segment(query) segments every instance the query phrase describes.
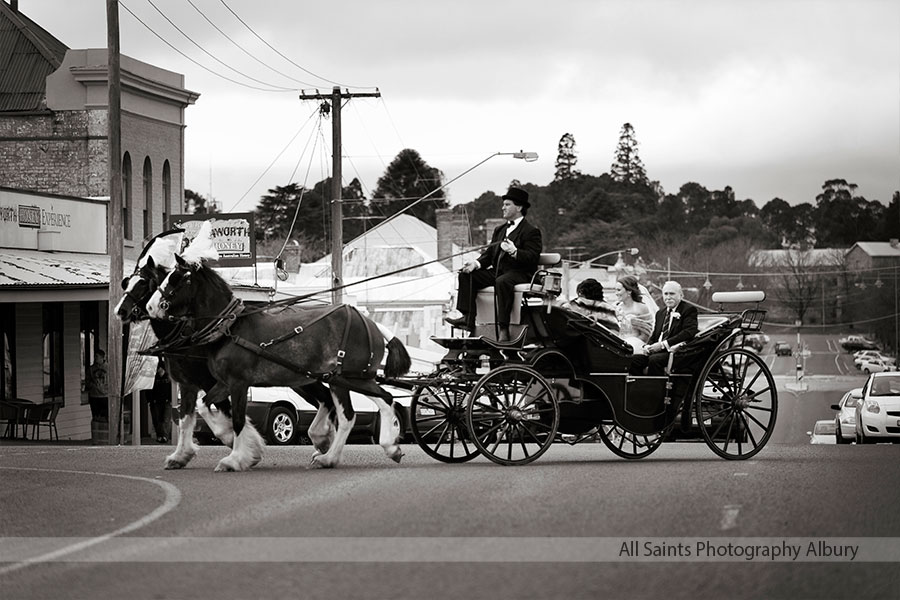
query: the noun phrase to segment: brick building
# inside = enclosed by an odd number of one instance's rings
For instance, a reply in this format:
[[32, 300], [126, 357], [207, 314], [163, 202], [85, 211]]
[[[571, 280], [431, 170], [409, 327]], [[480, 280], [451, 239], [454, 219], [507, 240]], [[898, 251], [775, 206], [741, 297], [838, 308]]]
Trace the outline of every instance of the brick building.
[[[90, 412], [85, 399], [85, 377], [96, 347], [105, 347], [109, 289], [109, 247], [106, 230], [108, 207], [108, 85], [106, 49], [71, 49], [19, 11], [17, 0], [0, 0], [0, 251], [5, 259], [0, 264], [0, 390], [4, 401], [22, 397], [37, 403], [62, 401], [57, 421], [60, 438], [81, 439], [90, 437]], [[183, 202], [185, 109], [200, 96], [184, 87], [184, 76], [121, 55], [121, 125], [124, 241], [122, 251], [127, 270], [148, 238], [161, 231], [169, 214], [180, 213]]]

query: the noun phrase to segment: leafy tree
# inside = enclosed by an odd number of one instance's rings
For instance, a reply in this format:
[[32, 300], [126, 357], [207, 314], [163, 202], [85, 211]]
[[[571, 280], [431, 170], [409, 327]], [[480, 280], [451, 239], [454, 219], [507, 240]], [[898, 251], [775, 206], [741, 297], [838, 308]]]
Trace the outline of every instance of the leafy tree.
[[858, 241], [872, 240], [879, 223], [883, 217], [885, 208], [881, 203], [867, 201], [864, 197], [856, 195], [857, 185], [842, 179], [833, 179], [825, 182], [822, 187], [823, 192], [816, 197], [815, 226], [817, 247], [849, 246]]
[[647, 176], [637, 150], [638, 145], [633, 127], [630, 123], [625, 123], [622, 128], [613, 163], [610, 172], [614, 180], [620, 182], [649, 184]]
[[554, 181], [563, 181], [572, 179], [580, 175], [579, 171], [576, 169], [577, 159], [575, 147], [575, 137], [570, 133], [566, 133], [559, 139], [558, 149], [558, 153], [555, 166], [556, 170], [555, 174]]
[[184, 209], [184, 214], [213, 214], [219, 212], [214, 200], [210, 201], [205, 197], [194, 191], [186, 188], [185, 190]]
[[[386, 217], [393, 215], [440, 187], [443, 183], [444, 176], [441, 171], [428, 165], [422, 158], [418, 152], [412, 149], [405, 149], [400, 151], [387, 168], [384, 175], [378, 179], [373, 196], [374, 210]], [[435, 209], [449, 206], [442, 190], [436, 192], [424, 201], [418, 203], [406, 212], [433, 226], [436, 225]]]

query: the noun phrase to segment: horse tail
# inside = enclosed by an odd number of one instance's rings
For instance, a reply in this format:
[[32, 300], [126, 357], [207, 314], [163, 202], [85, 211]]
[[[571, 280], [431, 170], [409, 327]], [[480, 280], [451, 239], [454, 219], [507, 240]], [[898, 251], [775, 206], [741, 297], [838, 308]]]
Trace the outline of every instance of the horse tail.
[[375, 322], [375, 324], [383, 336], [386, 341], [387, 354], [384, 372], [386, 377], [396, 377], [408, 373], [411, 367], [411, 358], [403, 343], [394, 334], [391, 330], [379, 323]]
[[385, 364], [385, 375], [388, 377], [394, 377], [403, 375], [409, 372], [411, 365], [411, 358], [403, 343], [397, 337], [393, 337], [388, 341], [387, 346], [388, 353]]

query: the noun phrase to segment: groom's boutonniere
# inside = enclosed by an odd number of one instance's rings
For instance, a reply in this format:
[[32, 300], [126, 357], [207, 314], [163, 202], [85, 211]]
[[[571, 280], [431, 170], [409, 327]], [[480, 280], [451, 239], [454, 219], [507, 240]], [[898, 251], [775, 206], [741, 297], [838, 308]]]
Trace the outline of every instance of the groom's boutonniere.
[[672, 311], [671, 316], [672, 320], [675, 320], [680, 319], [681, 316], [679, 312], [675, 311]]

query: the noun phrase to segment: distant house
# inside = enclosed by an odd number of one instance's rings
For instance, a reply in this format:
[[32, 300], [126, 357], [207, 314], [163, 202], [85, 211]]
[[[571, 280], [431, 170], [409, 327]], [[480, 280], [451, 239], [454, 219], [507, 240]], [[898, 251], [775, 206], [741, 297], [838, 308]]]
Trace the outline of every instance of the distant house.
[[900, 241], [893, 239], [888, 242], [856, 242], [846, 254], [847, 267], [852, 271], [860, 271], [895, 267], [900, 265]]
[[757, 250], [752, 252], [748, 260], [749, 266], [763, 269], [772, 268], [797, 267], [801, 266], [808, 269], [830, 269], [840, 266], [844, 261], [845, 249], [835, 248], [828, 248], [824, 249], [812, 248], [804, 250], [789, 248], [791, 249], [768, 250]]

